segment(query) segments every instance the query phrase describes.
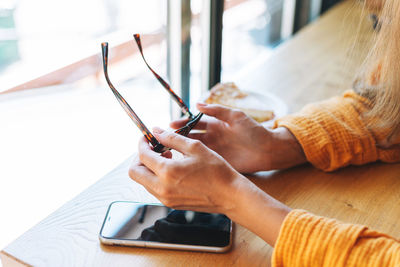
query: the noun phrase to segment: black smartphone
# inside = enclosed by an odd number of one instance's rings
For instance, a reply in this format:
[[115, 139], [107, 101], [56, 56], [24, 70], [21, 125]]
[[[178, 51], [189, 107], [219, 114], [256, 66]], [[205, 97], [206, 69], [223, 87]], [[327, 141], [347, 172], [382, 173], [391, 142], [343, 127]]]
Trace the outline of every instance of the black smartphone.
[[198, 251], [217, 252], [226, 252], [231, 248], [232, 242], [232, 222], [226, 215], [172, 209], [160, 204], [153, 204], [122, 201], [115, 201], [110, 204], [100, 231], [99, 238], [102, 243], [107, 245], [132, 246], [159, 248]]

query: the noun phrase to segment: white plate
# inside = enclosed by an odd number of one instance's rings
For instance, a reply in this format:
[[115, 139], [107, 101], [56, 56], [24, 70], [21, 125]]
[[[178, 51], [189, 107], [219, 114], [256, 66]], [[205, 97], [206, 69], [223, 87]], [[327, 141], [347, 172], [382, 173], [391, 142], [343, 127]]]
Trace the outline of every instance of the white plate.
[[[256, 92], [248, 91], [242, 91], [248, 94], [246, 98], [236, 100], [236, 105], [241, 108], [247, 108], [263, 110], [268, 110], [273, 111], [275, 116], [272, 120], [261, 123], [265, 126], [269, 126], [273, 125], [273, 121], [279, 118], [288, 114], [288, 107], [285, 102], [274, 94], [267, 92], [260, 93]], [[209, 93], [201, 97], [202, 103], [209, 97]]]

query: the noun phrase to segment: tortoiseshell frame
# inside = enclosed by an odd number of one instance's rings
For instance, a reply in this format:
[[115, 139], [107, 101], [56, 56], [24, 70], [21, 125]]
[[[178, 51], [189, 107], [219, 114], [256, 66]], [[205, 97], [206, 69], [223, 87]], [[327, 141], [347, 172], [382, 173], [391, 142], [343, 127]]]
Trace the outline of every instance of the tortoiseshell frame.
[[181, 108], [183, 113], [189, 116], [190, 119], [193, 119], [193, 115], [189, 110], [189, 109], [182, 99], [177, 95], [175, 93], [171, 88], [169, 84], [158, 75], [149, 65], [144, 57], [141, 43], [140, 34], [134, 34], [133, 36], [135, 40], [142, 57], [145, 63], [149, 69], [154, 75], [164, 88], [169, 92], [171, 96], [175, 101]]
[[[114, 87], [109, 78], [107, 69], [108, 65], [108, 43], [106, 42], [101, 43], [102, 50], [103, 68], [105, 77], [108, 84], [110, 88], [117, 100], [128, 115], [133, 121], [140, 130], [145, 137], [152, 145], [154, 151], [160, 153], [164, 152], [169, 149], [162, 145], [147, 128], [130, 106], [127, 102]], [[190, 132], [200, 120], [203, 114], [200, 113], [194, 117], [189, 110], [187, 106], [180, 97], [175, 94], [168, 84], [149, 66], [145, 59], [143, 55], [140, 39], [140, 35], [136, 34], [134, 36], [137, 43], [142, 56], [147, 66], [152, 72], [158, 80], [180, 106], [183, 112], [189, 116], [190, 120], [186, 125], [179, 129], [175, 131], [175, 132], [184, 136], [187, 136]]]

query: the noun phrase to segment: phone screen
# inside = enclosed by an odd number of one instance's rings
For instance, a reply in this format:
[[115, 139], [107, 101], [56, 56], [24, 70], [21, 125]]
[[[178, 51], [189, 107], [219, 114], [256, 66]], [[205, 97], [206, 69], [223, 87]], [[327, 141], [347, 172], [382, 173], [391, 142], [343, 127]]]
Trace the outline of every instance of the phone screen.
[[180, 210], [176, 210], [157, 204], [147, 204], [132, 202], [117, 201], [111, 204], [107, 213], [100, 235], [106, 239], [145, 241], [151, 241], [172, 244], [219, 247], [225, 247], [230, 244], [231, 228], [231, 221], [226, 215]]

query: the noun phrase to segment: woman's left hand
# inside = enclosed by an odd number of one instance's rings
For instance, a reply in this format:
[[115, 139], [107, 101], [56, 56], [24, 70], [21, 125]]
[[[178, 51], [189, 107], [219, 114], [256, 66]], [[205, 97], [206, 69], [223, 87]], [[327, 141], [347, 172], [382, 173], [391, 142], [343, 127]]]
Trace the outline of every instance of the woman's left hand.
[[139, 157], [135, 159], [128, 173], [132, 179], [141, 184], [164, 204], [169, 207], [177, 209], [186, 209], [227, 214], [234, 206], [233, 196], [240, 183], [248, 183], [247, 179], [231, 167], [227, 161], [199, 141], [184, 137], [173, 132], [167, 132], [157, 128], [154, 130], [154, 134], [159, 141], [164, 145], [183, 153], [183, 158], [175, 159], [169, 154], [162, 156], [158, 153], [154, 152], [144, 137], [139, 141]]

